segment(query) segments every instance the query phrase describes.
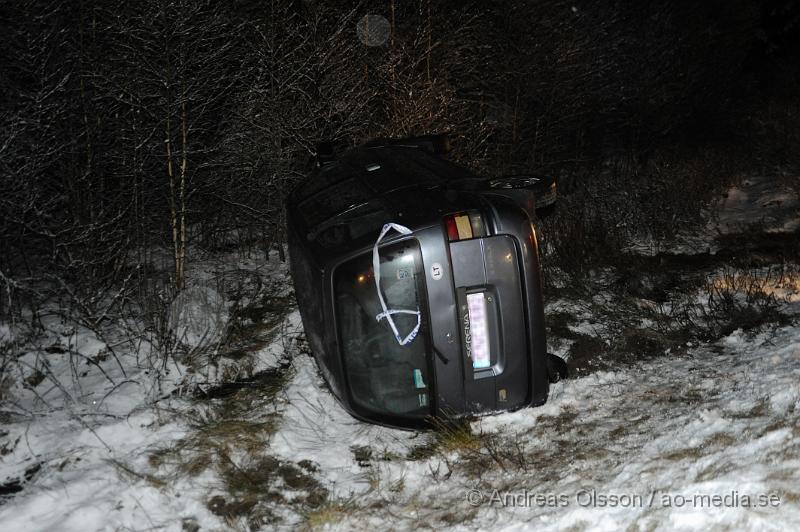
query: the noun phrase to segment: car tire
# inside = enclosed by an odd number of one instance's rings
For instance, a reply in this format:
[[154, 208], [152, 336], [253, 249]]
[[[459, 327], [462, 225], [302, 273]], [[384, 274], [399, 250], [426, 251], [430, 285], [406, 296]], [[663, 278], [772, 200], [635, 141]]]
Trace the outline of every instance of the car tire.
[[550, 383], [555, 383], [568, 378], [568, 367], [566, 361], [560, 357], [551, 353], [547, 353], [547, 364], [548, 376]]

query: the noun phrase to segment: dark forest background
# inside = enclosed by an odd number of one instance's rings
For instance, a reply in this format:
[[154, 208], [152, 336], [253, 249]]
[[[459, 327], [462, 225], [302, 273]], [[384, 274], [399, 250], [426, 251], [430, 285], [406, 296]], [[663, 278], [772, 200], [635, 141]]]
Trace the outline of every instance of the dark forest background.
[[[147, 300], [167, 286], [176, 291], [192, 280], [185, 267], [197, 257], [230, 250], [267, 256], [270, 249], [283, 249], [283, 199], [312, 166], [317, 141], [331, 138], [340, 149], [373, 137], [452, 132], [455, 159], [487, 175], [517, 172], [550, 172], [559, 176], [563, 202], [545, 232], [551, 262], [577, 273], [637, 236], [665, 243], [676, 228], [694, 222], [715, 193], [744, 173], [797, 169], [800, 143], [799, 10], [789, 1], [628, 2], [496, 1], [437, 2], [420, 0], [351, 3], [308, 0], [203, 0], [76, 1], [20, 0], [0, 5], [0, 316], [24, 311], [54, 297], [100, 321], [114, 305]], [[364, 43], [356, 30], [366, 14], [381, 15], [390, 23], [383, 43], [378, 26]]]

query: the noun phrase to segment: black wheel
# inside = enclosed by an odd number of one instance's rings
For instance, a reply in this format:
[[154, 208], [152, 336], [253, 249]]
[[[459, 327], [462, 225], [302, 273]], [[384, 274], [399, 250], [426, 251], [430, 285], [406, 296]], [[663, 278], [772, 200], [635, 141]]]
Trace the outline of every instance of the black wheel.
[[566, 362], [561, 357], [547, 352], [547, 363], [548, 375], [550, 383], [555, 383], [568, 378], [568, 367]]
[[535, 199], [535, 209], [540, 219], [551, 213], [557, 200], [557, 186], [555, 177], [550, 176], [532, 175], [510, 175], [488, 180], [488, 188], [492, 190], [502, 191], [503, 190], [517, 190], [521, 189], [528, 190], [534, 193]]

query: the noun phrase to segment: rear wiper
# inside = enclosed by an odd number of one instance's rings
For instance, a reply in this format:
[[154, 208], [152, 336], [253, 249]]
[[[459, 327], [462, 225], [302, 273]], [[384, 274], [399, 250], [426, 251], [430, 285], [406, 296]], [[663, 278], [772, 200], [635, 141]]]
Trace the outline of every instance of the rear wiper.
[[450, 360], [446, 357], [438, 350], [434, 347], [432, 347], [433, 350], [436, 355], [444, 364], [448, 364]]

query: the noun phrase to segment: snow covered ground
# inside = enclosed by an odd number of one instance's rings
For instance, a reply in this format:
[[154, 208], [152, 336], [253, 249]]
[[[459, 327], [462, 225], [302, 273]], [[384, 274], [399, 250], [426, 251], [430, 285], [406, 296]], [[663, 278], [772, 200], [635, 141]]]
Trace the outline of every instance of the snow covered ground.
[[[480, 430], [502, 434], [502, 442], [523, 442], [522, 452], [545, 460], [532, 460], [528, 472], [499, 472], [476, 486], [482, 501], [472, 524], [482, 527], [563, 529], [567, 527], [616, 530], [634, 525], [637, 529], [709, 529], [715, 526], [742, 529], [792, 529], [800, 525], [797, 484], [800, 461], [799, 417], [800, 403], [800, 337], [796, 328], [785, 328], [750, 339], [737, 332], [714, 345], [698, 348], [679, 358], [666, 355], [621, 371], [603, 372], [557, 385], [550, 402], [542, 408], [483, 419]], [[745, 509], [744, 496], [754, 499], [773, 496], [772, 503]], [[717, 496], [725, 498], [721, 503], [705, 499]], [[513, 497], [508, 505], [504, 503], [506, 493]], [[739, 494], [739, 503], [728, 495]]]
[[[303, 340], [299, 313], [290, 307], [275, 315], [266, 312], [259, 342], [244, 348], [252, 357], [248, 372], [268, 377], [204, 399], [179, 395], [180, 385], [199, 378], [174, 360], [154, 379], [143, 351], [108, 346], [116, 342], [55, 318], [44, 318], [49, 333], [21, 358], [13, 398], [0, 405], [0, 528], [4, 530], [223, 530], [315, 528], [338, 530], [445, 528], [456, 530], [493, 529], [605, 530], [800, 529], [800, 279], [796, 268], [762, 286], [779, 300], [782, 319], [747, 331], [738, 329], [706, 343], [694, 340], [678, 349], [655, 349], [644, 357], [595, 368], [552, 386], [549, 402], [542, 407], [480, 418], [467, 427], [454, 427], [435, 434], [401, 431], [365, 424], [350, 417], [327, 391]], [[613, 325], [591, 308], [615, 305], [613, 295], [597, 294], [590, 303], [565, 299], [550, 302], [548, 310], [574, 314], [570, 329], [579, 334], [603, 336]], [[256, 261], [229, 260], [205, 265], [206, 271], [254, 271]], [[287, 268], [273, 265], [264, 273], [280, 291], [288, 287]], [[245, 359], [231, 358], [206, 379], [227, 374]], [[14, 328], [0, 323], [0, 343], [13, 341]], [[555, 347], [558, 352], [569, 353], [569, 339]], [[710, 283], [732, 282], [720, 272]], [[692, 296], [704, 305], [701, 289]], [[769, 275], [765, 268], [749, 274]], [[220, 306], [215, 295], [206, 300]]]
[[728, 234], [739, 232], [754, 225], [760, 225], [767, 233], [792, 233], [800, 229], [800, 202], [795, 191], [788, 186], [766, 176], [758, 176], [746, 179], [740, 184], [729, 189], [725, 196], [720, 201], [720, 208], [716, 219], [711, 221], [709, 225], [718, 233]]
[[[323, 386], [312, 359], [304, 353], [293, 358], [293, 378], [276, 400], [280, 427], [263, 443], [267, 452], [280, 460], [314, 463], [316, 477], [330, 492], [330, 504], [312, 514], [330, 527], [343, 530], [382, 527], [452, 526], [456, 528], [616, 529], [633, 525], [641, 529], [753, 528], [788, 529], [800, 527], [800, 329], [793, 325], [769, 329], [751, 337], [739, 330], [713, 344], [698, 346], [677, 357], [667, 353], [613, 372], [603, 371], [554, 385], [546, 406], [482, 418], [472, 425], [472, 437], [462, 444], [436, 449], [429, 456], [413, 459], [415, 449], [424, 448], [433, 435], [392, 430], [360, 423], [345, 413]], [[192, 430], [180, 414], [193, 406], [188, 399], [169, 399], [154, 406], [138, 407], [136, 394], [118, 393], [114, 403], [44, 412], [33, 419], [10, 420], [4, 426], [2, 474], [7, 479], [38, 468], [0, 508], [0, 521], [6, 530], [50, 530], [181, 529], [185, 523], [196, 523], [203, 529], [227, 529], [231, 524], [210, 511], [207, 502], [222, 484], [211, 469], [158, 486], [147, 476], [155, 474], [147, 454], [179, 440]], [[300, 332], [297, 312], [287, 317], [283, 326], [291, 335]], [[282, 522], [285, 527], [303, 522], [303, 514], [286, 512]], [[358, 460], [353, 449], [368, 449], [367, 458]], [[281, 342], [277, 340], [263, 351], [273, 354]], [[800, 293], [786, 293], [787, 300], [799, 301]]]
[[800, 228], [800, 200], [797, 189], [789, 186], [790, 177], [780, 179], [773, 176], [752, 176], [729, 188], [705, 214], [705, 226], [699, 231], [692, 229], [685, 231], [678, 230], [672, 242], [665, 248], [652, 242], [638, 242], [631, 246], [631, 250], [639, 254], [649, 254], [659, 250], [666, 253], [688, 255], [707, 252], [713, 254], [721, 250], [721, 243], [719, 237], [752, 234], [770, 236], [795, 234]]
[[[635, 529], [795, 529], [800, 524], [800, 329], [795, 325], [770, 329], [753, 336], [737, 331], [715, 343], [692, 348], [678, 357], [664, 352], [649, 360], [611, 372], [604, 371], [554, 385], [549, 402], [544, 407], [485, 417], [472, 424], [473, 439], [438, 451], [425, 460], [406, 459], [425, 436], [366, 426], [350, 419], [319, 385], [311, 360], [297, 360], [298, 375], [288, 391], [289, 407], [284, 412], [284, 424], [272, 444], [285, 456], [319, 462], [321, 475], [344, 504], [332, 527], [342, 530], [452, 525], [456, 529], [619, 529], [634, 525]], [[367, 467], [359, 467], [352, 456], [352, 447], [368, 445], [374, 458]], [[800, 290], [788, 298], [798, 302]]]

